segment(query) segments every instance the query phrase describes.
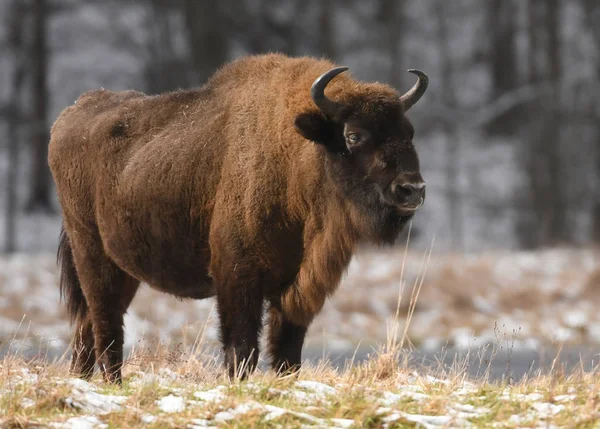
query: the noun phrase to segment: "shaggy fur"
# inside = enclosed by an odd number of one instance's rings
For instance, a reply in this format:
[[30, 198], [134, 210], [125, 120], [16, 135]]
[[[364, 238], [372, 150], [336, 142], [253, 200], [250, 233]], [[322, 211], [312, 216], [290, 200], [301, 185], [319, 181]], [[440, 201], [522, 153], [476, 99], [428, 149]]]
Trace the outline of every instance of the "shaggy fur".
[[[264, 303], [269, 307], [269, 348], [274, 368], [281, 372], [298, 368], [306, 329], [337, 286], [358, 242], [392, 243], [414, 212], [401, 210], [394, 202], [405, 197], [394, 195], [395, 184], [422, 181], [412, 139], [414, 130], [405, 117], [396, 90], [382, 84], [357, 82], [344, 72], [327, 86], [327, 96], [345, 106], [334, 119], [325, 116], [314, 106], [308, 91], [318, 75], [336, 66], [329, 61], [272, 54], [244, 58], [223, 67], [201, 88], [151, 96], [134, 91], [116, 92], [97, 90], [83, 94], [74, 105], [64, 109], [52, 128], [48, 160], [57, 186], [65, 227], [60, 241], [61, 289], [75, 325], [73, 371], [89, 377], [95, 360], [109, 380], [120, 381], [123, 340], [123, 316], [141, 283], [182, 298], [217, 297], [221, 335], [230, 376], [243, 361], [242, 376], [256, 366]], [[348, 141], [347, 129], [368, 130], [368, 138], [358, 144]]]

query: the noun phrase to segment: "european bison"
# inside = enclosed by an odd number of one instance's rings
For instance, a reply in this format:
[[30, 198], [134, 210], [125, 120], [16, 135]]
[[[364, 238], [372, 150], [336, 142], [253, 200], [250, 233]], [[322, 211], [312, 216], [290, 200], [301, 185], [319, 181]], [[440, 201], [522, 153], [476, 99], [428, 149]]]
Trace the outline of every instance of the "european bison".
[[429, 80], [423, 72], [410, 70], [419, 80], [404, 96], [384, 84], [358, 82], [330, 61], [306, 57], [296, 58], [273, 54], [243, 58], [221, 68], [203, 87], [152, 96], [133, 91], [115, 92], [104, 90], [89, 91], [62, 112], [52, 127], [48, 159], [57, 187], [64, 220], [57, 254], [61, 270], [60, 285], [74, 328], [72, 371], [89, 378], [97, 361], [107, 380], [121, 382], [123, 317], [141, 282], [181, 298], [202, 299], [216, 295], [225, 362], [230, 376], [246, 376], [256, 366], [264, 303], [268, 303], [269, 349], [273, 368], [281, 373], [298, 370], [306, 329], [337, 286], [358, 242], [392, 243], [423, 201], [426, 192], [413, 142], [414, 129], [404, 114], [425, 92]]

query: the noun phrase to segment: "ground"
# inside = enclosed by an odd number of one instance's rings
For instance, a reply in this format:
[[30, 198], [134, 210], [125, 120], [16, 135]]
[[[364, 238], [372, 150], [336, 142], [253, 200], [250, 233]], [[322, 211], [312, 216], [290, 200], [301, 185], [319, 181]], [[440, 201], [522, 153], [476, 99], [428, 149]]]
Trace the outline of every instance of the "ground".
[[325, 363], [303, 369], [298, 377], [276, 378], [272, 372], [259, 372], [243, 382], [226, 380], [214, 361], [193, 354], [181, 355], [176, 359], [138, 354], [126, 364], [123, 387], [106, 384], [97, 376], [89, 382], [68, 376], [66, 363], [26, 362], [16, 357], [6, 357], [0, 365], [0, 428], [137, 428], [267, 427], [274, 428], [409, 428], [472, 427], [589, 428], [600, 427], [600, 385], [597, 371], [566, 376], [557, 371], [545, 376], [536, 376], [514, 385], [489, 382], [484, 376], [477, 380], [468, 380], [458, 367], [450, 372], [412, 371], [391, 351], [383, 351], [364, 363], [337, 372]]

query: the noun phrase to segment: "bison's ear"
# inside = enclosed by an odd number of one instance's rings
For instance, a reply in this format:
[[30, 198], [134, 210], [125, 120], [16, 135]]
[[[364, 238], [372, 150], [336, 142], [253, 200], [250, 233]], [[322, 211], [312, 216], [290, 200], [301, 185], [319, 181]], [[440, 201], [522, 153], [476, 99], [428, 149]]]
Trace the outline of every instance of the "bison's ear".
[[320, 144], [324, 145], [329, 148], [329, 146], [333, 145], [335, 140], [335, 126], [333, 122], [329, 120], [319, 112], [313, 113], [304, 113], [297, 116], [295, 120], [295, 128], [297, 132], [307, 139]]

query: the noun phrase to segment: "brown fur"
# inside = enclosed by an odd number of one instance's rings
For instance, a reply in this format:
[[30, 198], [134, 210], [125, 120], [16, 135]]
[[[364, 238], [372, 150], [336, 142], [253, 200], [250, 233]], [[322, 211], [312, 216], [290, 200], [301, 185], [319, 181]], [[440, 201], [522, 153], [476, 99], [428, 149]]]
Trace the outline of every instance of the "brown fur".
[[[141, 282], [179, 297], [204, 298], [216, 295], [226, 362], [232, 376], [237, 362], [245, 360], [250, 371], [256, 363], [264, 300], [270, 307], [270, 350], [276, 370], [297, 369], [306, 328], [336, 288], [358, 242], [392, 243], [411, 215], [384, 204], [378, 190], [395, 178], [420, 180], [417, 155], [412, 146], [412, 127], [402, 113], [396, 90], [382, 84], [358, 82], [346, 74], [336, 77], [327, 88], [327, 95], [348, 107], [336, 118], [325, 118], [313, 104], [308, 91], [315, 78], [335, 65], [328, 61], [271, 54], [245, 58], [223, 67], [202, 88], [150, 96], [135, 91], [115, 92], [100, 90], [88, 92], [63, 111], [52, 128], [49, 161], [62, 206], [65, 232], [58, 251], [62, 264], [61, 287], [76, 328], [73, 370], [89, 376], [92, 353], [109, 380], [120, 380], [123, 337], [123, 316]], [[369, 129], [377, 142], [351, 154], [344, 142], [343, 125], [350, 123]]]

